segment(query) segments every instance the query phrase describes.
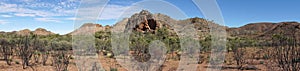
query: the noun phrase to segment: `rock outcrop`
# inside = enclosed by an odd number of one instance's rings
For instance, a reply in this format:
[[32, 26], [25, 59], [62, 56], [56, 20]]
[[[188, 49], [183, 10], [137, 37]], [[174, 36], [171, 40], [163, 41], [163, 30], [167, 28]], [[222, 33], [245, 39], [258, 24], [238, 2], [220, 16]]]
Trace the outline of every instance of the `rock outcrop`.
[[[221, 26], [205, 19], [201, 18], [191, 18], [183, 20], [176, 20], [166, 15], [158, 13], [157, 14], [153, 14], [146, 10], [142, 10], [142, 11], [133, 15], [129, 18], [127, 18], [119, 22], [114, 25], [112, 30], [115, 32], [130, 31], [136, 31], [144, 33], [148, 32], [153, 33], [155, 33], [158, 29], [163, 28], [167, 28], [171, 34], [172, 35], [187, 35], [185, 34], [179, 34], [177, 33], [186, 32], [187, 29], [195, 29], [194, 32], [188, 32], [191, 33], [197, 33], [200, 35], [199, 37], [207, 36], [209, 33], [210, 32], [209, 27], [214, 26], [224, 27], [226, 26]], [[188, 26], [194, 26], [192, 27], [186, 27]]]
[[152, 32], [158, 28], [160, 27], [160, 25], [156, 20], [153, 15], [154, 14], [152, 14], [149, 12], [145, 10], [143, 10], [139, 13], [135, 14], [129, 18], [127, 23], [126, 25], [127, 29], [125, 30], [129, 30], [133, 29], [140, 32]]

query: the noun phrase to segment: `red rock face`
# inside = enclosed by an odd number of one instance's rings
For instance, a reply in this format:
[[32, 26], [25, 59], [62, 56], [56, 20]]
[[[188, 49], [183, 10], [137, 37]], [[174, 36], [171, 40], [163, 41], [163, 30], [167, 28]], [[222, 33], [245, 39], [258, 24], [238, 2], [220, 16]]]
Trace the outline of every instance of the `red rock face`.
[[157, 29], [158, 27], [159, 29], [159, 24], [153, 19], [147, 19], [149, 20], [145, 20], [136, 26], [135, 29], [136, 31], [143, 32], [153, 31]]
[[132, 29], [139, 32], [152, 32], [158, 28], [159, 26], [159, 25], [155, 19], [154, 19], [155, 17], [149, 12], [145, 10], [144, 10], [139, 13], [135, 14], [129, 18], [126, 24], [126, 28], [127, 26], [126, 30], [130, 30]]

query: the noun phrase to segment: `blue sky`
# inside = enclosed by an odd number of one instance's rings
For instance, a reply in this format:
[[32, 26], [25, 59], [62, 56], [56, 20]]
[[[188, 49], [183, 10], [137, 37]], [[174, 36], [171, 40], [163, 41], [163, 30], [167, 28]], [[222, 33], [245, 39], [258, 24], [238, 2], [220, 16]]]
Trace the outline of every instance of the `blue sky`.
[[[16, 31], [24, 29], [36, 30], [34, 29], [39, 28], [45, 28], [53, 32], [61, 34], [65, 34], [74, 30], [73, 25], [77, 10], [80, 5], [80, 0], [0, 0], [0, 31]], [[231, 27], [238, 27], [249, 23], [260, 22], [272, 22], [293, 21], [299, 21], [300, 17], [300, 10], [299, 6], [300, 0], [288, 0], [290, 1], [282, 0], [216, 0], [219, 6], [223, 15], [225, 21], [225, 25]], [[113, 25], [119, 17], [125, 10], [129, 8], [135, 3], [142, 0], [110, 0], [104, 9], [103, 14], [99, 19], [97, 23], [104, 25]], [[189, 17], [199, 17], [203, 18], [201, 13], [195, 4], [190, 0], [164, 0], [176, 6], [182, 11]], [[175, 15], [170, 15], [171, 17], [175, 17]], [[90, 9], [89, 7], [85, 9]]]

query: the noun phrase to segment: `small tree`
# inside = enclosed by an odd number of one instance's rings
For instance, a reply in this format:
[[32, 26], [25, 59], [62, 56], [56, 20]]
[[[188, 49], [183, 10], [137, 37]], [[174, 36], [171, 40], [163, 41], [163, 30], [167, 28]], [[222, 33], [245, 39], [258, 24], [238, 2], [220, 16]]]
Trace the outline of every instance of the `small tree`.
[[48, 59], [50, 53], [50, 49], [51, 50], [49, 46], [47, 46], [48, 42], [45, 40], [42, 42], [46, 45], [43, 47], [42, 48], [40, 51], [42, 54], [42, 64], [45, 65], [46, 65], [46, 63]]
[[57, 51], [55, 55], [54, 53], [55, 56], [53, 58], [54, 62], [53, 60], [54, 64], [54, 66], [56, 69], [56, 71], [67, 71], [68, 66], [70, 62], [70, 55], [67, 54], [67, 51]]
[[4, 57], [4, 59], [8, 65], [11, 65], [12, 59], [14, 49], [13, 46], [14, 48], [13, 44], [8, 41], [9, 40], [4, 39], [0, 39], [0, 45], [2, 54]]
[[282, 35], [283, 34], [275, 34], [275, 36], [274, 34], [272, 38], [273, 40], [273, 44], [272, 44], [274, 48], [273, 55], [273, 59], [277, 66], [278, 68], [279, 66], [279, 70], [288, 71], [299, 71], [300, 69], [300, 48], [297, 44], [297, 42], [295, 38], [295, 36], [291, 37], [287, 37]]
[[33, 46], [35, 51], [34, 55], [35, 54], [34, 56], [36, 64], [37, 62], [38, 64], [40, 56], [42, 56], [42, 64], [45, 65], [46, 65], [46, 64], [49, 54], [50, 48], [46, 45], [48, 44], [47, 40], [39, 39], [34, 39], [33, 43], [34, 45]]
[[53, 57], [52, 55], [53, 60], [53, 64], [57, 71], [67, 71], [68, 66], [70, 62], [70, 58], [71, 58], [70, 54], [68, 53], [70, 49], [69, 49], [71, 45], [64, 41], [60, 41], [62, 42], [53, 42], [52, 41], [51, 46], [54, 50], [53, 51]]
[[29, 36], [26, 36], [20, 40], [19, 41], [18, 46], [19, 50], [18, 48], [19, 52], [19, 55], [22, 60], [23, 70], [24, 68], [25, 70], [26, 66], [29, 66], [29, 62], [34, 52], [33, 47], [31, 45], [31, 41]]
[[231, 48], [234, 55], [233, 55], [235, 62], [236, 60], [236, 64], [237, 64], [239, 69], [241, 69], [243, 64], [245, 63], [245, 56], [244, 58], [245, 54], [245, 49], [243, 44], [241, 43], [243, 43], [242, 40], [243, 39], [237, 38], [230, 40], [230, 44], [229, 44]]
[[97, 38], [96, 41], [96, 49], [98, 50], [102, 50], [111, 51], [111, 38], [110, 40], [111, 35], [110, 37], [111, 33], [108, 31], [100, 31], [95, 33], [95, 37]]

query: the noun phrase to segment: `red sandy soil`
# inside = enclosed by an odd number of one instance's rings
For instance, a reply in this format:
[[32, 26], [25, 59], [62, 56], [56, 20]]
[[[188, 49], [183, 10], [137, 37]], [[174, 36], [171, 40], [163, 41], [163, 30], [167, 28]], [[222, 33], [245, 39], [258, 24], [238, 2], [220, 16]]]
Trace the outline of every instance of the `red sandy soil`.
[[[19, 59], [14, 59], [11, 66], [7, 65], [4, 60], [0, 60], [0, 71], [55, 71], [55, 69], [52, 65], [51, 67], [51, 62], [52, 61], [48, 60], [47, 65], [44, 66], [40, 64], [36, 65], [31, 66], [33, 67], [28, 67], [25, 69], [23, 69], [21, 64], [16, 64], [15, 62], [17, 61], [21, 63], [21, 60]], [[108, 58], [101, 56], [99, 56], [100, 61], [104, 69], [108, 71], [111, 69], [109, 68], [117, 68], [118, 70], [119, 71], [128, 71], [124, 68], [119, 64], [118, 64], [116, 60], [112, 58]], [[177, 60], [168, 60], [163, 64], [162, 69], [164, 71], [176, 71], [176, 70], [178, 66], [179, 61]], [[262, 60], [255, 60], [252, 62], [256, 64], [253, 66], [255, 66], [261, 70], [243, 70], [246, 71], [267, 71], [265, 65], [261, 64], [258, 62]], [[235, 69], [236, 65], [224, 65], [222, 71], [238, 71], [238, 69]], [[207, 63], [203, 62], [205, 63], [199, 64], [198, 63], [198, 67], [197, 71], [206, 71], [206, 69], [211, 68], [207, 66]], [[71, 63], [68, 68], [69, 70], [70, 71], [77, 71], [77, 67], [75, 65], [74, 60], [72, 60]], [[33, 64], [35, 63], [30, 62]]]

